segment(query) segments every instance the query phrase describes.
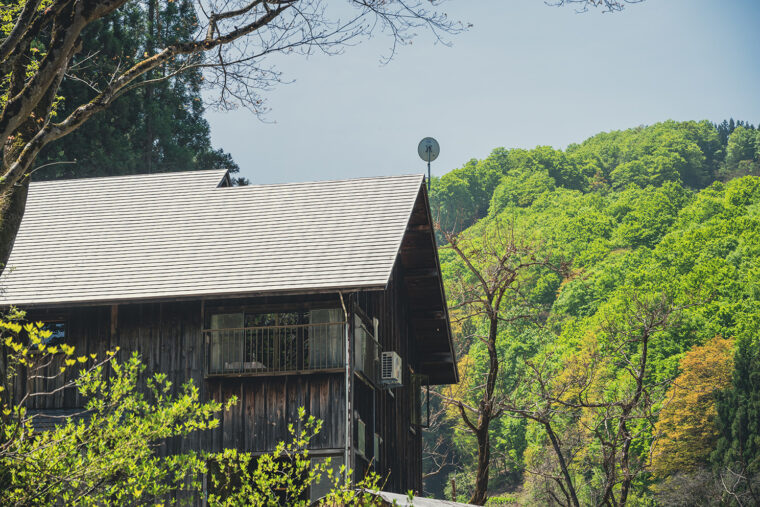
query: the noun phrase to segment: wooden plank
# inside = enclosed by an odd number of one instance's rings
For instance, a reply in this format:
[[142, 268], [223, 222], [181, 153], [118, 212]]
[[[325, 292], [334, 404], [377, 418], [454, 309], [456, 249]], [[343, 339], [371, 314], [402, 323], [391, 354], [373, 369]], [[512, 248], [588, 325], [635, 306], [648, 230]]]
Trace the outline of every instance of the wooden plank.
[[256, 426], [256, 401], [257, 395], [256, 391], [246, 384], [244, 384], [243, 396], [245, 399], [245, 406], [243, 414], [244, 421], [243, 432], [244, 430], [243, 441], [243, 449], [247, 451], [252, 451], [257, 449], [256, 432], [258, 428]]

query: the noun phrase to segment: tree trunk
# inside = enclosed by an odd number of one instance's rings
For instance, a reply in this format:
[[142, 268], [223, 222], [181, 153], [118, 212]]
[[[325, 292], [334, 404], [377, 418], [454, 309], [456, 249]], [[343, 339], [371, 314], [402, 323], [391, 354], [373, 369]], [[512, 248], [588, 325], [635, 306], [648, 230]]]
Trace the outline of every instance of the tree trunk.
[[567, 492], [574, 507], [579, 507], [579, 503], [571, 476], [570, 476], [568, 467], [558, 440], [550, 424], [545, 421], [544, 426], [551, 441], [559, 462], [567, 488]]
[[[145, 86], [145, 99], [144, 104], [145, 120], [143, 157], [144, 163], [144, 170], [150, 174], [153, 172], [153, 157], [155, 136], [154, 132], [153, 113], [152, 103], [154, 90], [152, 85], [149, 84]], [[159, 9], [157, 4], [157, 0], [148, 0], [147, 30], [148, 34], [146, 42], [146, 53], [151, 56], [155, 53], [155, 44], [157, 40], [157, 19], [159, 15]], [[146, 77], [150, 78], [150, 73]]]
[[0, 198], [0, 274], [4, 271], [11, 253], [24, 212], [28, 193], [29, 177], [23, 179], [20, 183], [12, 187], [11, 190]]
[[478, 464], [476, 478], [475, 489], [469, 503], [477, 505], [485, 505], [487, 498], [490, 463], [490, 441], [489, 437], [490, 423], [493, 417], [493, 402], [499, 366], [496, 345], [496, 341], [498, 330], [498, 309], [489, 313], [489, 332], [487, 345], [489, 356], [489, 369], [483, 399], [481, 400], [476, 435], [478, 443]]
[[489, 423], [480, 425], [476, 434], [478, 445], [478, 463], [476, 476], [475, 489], [469, 503], [476, 505], [483, 505], [487, 502], [487, 497], [490, 463], [490, 452]]

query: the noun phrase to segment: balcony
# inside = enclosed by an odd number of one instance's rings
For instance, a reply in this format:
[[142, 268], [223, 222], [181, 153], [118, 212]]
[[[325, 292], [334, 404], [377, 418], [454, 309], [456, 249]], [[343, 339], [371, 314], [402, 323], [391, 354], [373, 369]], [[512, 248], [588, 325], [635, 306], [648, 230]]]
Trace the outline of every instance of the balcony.
[[205, 330], [208, 362], [207, 372], [209, 376], [242, 375], [269, 375], [343, 369], [345, 361], [345, 326], [343, 322], [304, 324]]
[[380, 365], [381, 347], [373, 333], [359, 318], [355, 318], [354, 335], [354, 369], [373, 383], [378, 384], [380, 380]]

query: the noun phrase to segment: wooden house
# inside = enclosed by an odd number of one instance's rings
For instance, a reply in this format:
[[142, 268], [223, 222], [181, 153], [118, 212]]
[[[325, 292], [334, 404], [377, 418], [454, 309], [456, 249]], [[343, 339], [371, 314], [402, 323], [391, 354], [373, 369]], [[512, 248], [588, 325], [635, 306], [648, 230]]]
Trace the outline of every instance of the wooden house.
[[[214, 451], [232, 446], [255, 454], [271, 451], [277, 442], [287, 438], [287, 424], [295, 419], [299, 406], [325, 422], [323, 430], [311, 444], [313, 460], [330, 457], [336, 466], [346, 462], [359, 474], [370, 467], [389, 478], [385, 488], [395, 492], [422, 491], [421, 433], [426, 417], [423, 400], [426, 386], [457, 382], [458, 375], [424, 177], [417, 175], [306, 183], [231, 187], [226, 171], [203, 171], [32, 183], [25, 215], [8, 265], [0, 279], [0, 304], [24, 308], [32, 319], [45, 321], [54, 338], [75, 346], [78, 353], [101, 353], [118, 345], [123, 355], [138, 350], [149, 371], [164, 371], [177, 386], [192, 378], [205, 398], [224, 400], [235, 394], [240, 402], [222, 415], [220, 428], [165, 445], [164, 453], [191, 448]], [[68, 391], [30, 407], [42, 415], [73, 410], [83, 403], [76, 393]], [[311, 494], [318, 498], [324, 491], [318, 485]]]

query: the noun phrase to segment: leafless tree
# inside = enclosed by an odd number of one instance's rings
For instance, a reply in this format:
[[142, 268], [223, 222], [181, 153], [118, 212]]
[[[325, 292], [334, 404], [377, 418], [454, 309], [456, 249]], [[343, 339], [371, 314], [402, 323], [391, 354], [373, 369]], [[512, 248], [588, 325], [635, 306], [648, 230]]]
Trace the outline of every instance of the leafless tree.
[[[497, 389], [500, 369], [500, 360], [497, 348], [497, 337], [500, 327], [523, 320], [538, 318], [538, 309], [530, 303], [523, 289], [527, 278], [539, 268], [564, 269], [553, 265], [547, 252], [543, 252], [527, 241], [518, 239], [511, 224], [497, 219], [475, 231], [460, 235], [442, 229], [439, 221], [436, 225], [448, 244], [444, 247], [454, 251], [464, 267], [464, 272], [448, 284], [447, 289], [450, 298], [454, 303], [451, 309], [456, 320], [483, 321], [487, 334], [472, 337], [485, 345], [488, 356], [488, 363], [484, 377], [464, 379], [459, 389], [467, 392], [454, 392], [449, 396], [441, 395], [446, 403], [454, 405], [458, 410], [463, 424], [474, 436], [477, 442], [477, 464], [474, 493], [468, 502], [479, 505], [486, 503], [491, 459], [490, 427], [492, 422], [502, 416], [501, 398], [504, 394]], [[464, 371], [464, 375], [476, 375]]]
[[[0, 177], [0, 263], [5, 267], [25, 208], [28, 184], [34, 161], [41, 149], [78, 128], [91, 117], [107, 108], [122, 95], [156, 80], [168, 79], [191, 68], [204, 69], [207, 85], [217, 90], [216, 105], [222, 107], [245, 106], [258, 113], [262, 107], [261, 90], [278, 81], [280, 74], [266, 63], [266, 57], [275, 53], [310, 53], [319, 51], [331, 54], [374, 34], [384, 32], [391, 37], [390, 57], [398, 45], [407, 42], [419, 31], [428, 31], [438, 38], [460, 31], [463, 27], [438, 10], [437, 0], [196, 0], [195, 6], [199, 21], [190, 38], [147, 49], [141, 58], [122, 58], [109, 75], [92, 77], [82, 73], [89, 55], [79, 55], [85, 28], [133, 0], [30, 0], [26, 2], [13, 2], [2, 6], [3, 18], [0, 28], [0, 135], [2, 146], [2, 167]], [[57, 117], [58, 91], [63, 77], [81, 80], [97, 93], [93, 99], [74, 108], [67, 117]], [[149, 72], [162, 69], [156, 78]]]
[[666, 507], [687, 507], [696, 505], [713, 506], [723, 505], [721, 499], [723, 491], [720, 479], [708, 466], [701, 466], [692, 470], [682, 471], [670, 476], [656, 486], [655, 493], [657, 504]]
[[[603, 473], [603, 483], [596, 504], [608, 506], [624, 506], [628, 502], [633, 482], [649, 464], [651, 456], [632, 451], [632, 444], [654, 432], [657, 410], [671, 379], [653, 381], [649, 364], [652, 337], [669, 326], [674, 316], [683, 307], [677, 307], [664, 295], [644, 297], [633, 291], [624, 306], [601, 324], [596, 338], [587, 343], [572, 357], [556, 358], [551, 351], [536, 360], [528, 361], [528, 373], [523, 380], [525, 389], [510, 398], [500, 407], [511, 414], [534, 421], [544, 428], [555, 454], [561, 474], [554, 478], [565, 500], [556, 499], [558, 504], [578, 506], [577, 486], [573, 480], [570, 467], [575, 446], [562, 445], [562, 423], [569, 421], [580, 426], [589, 437], [597, 443], [601, 454], [597, 458]], [[616, 372], [623, 372], [616, 378]]]
[[605, 12], [618, 12], [623, 10], [626, 4], [634, 4], [643, 2], [645, 0], [555, 0], [553, 1], [549, 0], [545, 3], [552, 6], [575, 5], [579, 12], [585, 12], [592, 8], [601, 8]]
[[760, 474], [752, 471], [745, 459], [740, 459], [730, 465], [723, 467], [718, 473], [718, 480], [721, 486], [722, 493], [724, 498], [740, 506], [760, 504]]

